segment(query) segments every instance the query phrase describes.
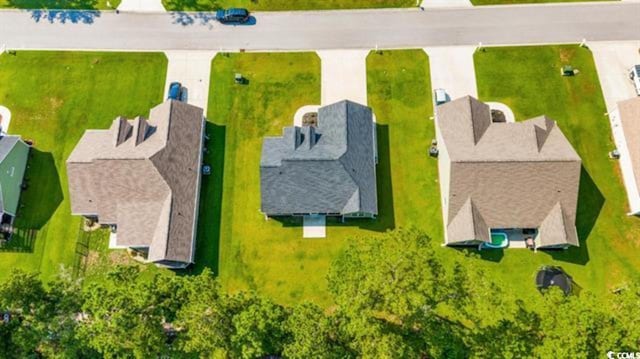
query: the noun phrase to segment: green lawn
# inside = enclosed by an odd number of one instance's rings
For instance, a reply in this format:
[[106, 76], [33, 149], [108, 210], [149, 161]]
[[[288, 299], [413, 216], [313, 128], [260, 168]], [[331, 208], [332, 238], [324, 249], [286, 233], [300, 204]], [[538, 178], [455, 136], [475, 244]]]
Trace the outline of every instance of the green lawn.
[[27, 172], [29, 187], [23, 194], [16, 224], [19, 230], [10, 247], [0, 250], [0, 281], [4, 279], [12, 268], [40, 271], [46, 280], [58, 271], [60, 264], [72, 266], [76, 259], [76, 243], [81, 219], [71, 216], [65, 167], [64, 163], [85, 129], [107, 128], [117, 115], [147, 115], [151, 107], [161, 102], [166, 70], [167, 60], [163, 54], [141, 53], [83, 53], [61, 52], [19, 52], [15, 55], [3, 54], [0, 59], [0, 104], [7, 106], [13, 112], [9, 133], [22, 135], [26, 139], [32, 139], [35, 143]]
[[[640, 219], [626, 216], [627, 209], [626, 196], [616, 163], [608, 159], [607, 154], [614, 147], [608, 120], [604, 115], [606, 111], [595, 67], [590, 51], [575, 45], [562, 46], [489, 48], [475, 55], [476, 74], [480, 99], [486, 101], [500, 101], [510, 106], [518, 121], [544, 114], [558, 121], [560, 127], [582, 158], [584, 169], [581, 180], [577, 224], [581, 247], [559, 252], [540, 252], [534, 254], [527, 251], [506, 250], [502, 259], [490, 267], [495, 268], [495, 276], [502, 278], [516, 289], [525, 291], [532, 286], [532, 273], [539, 264], [557, 264], [566, 269], [581, 287], [600, 293], [619, 285], [626, 279], [640, 277]], [[581, 72], [575, 77], [560, 77], [560, 66], [570, 64]]]
[[[419, 213], [439, 217], [440, 213], [433, 203], [412, 196], [405, 183], [415, 181], [428, 188], [432, 178], [422, 177], [411, 170], [419, 165], [435, 177], [435, 162], [426, 158], [427, 145], [420, 136], [433, 137], [429, 92], [428, 69], [425, 53], [412, 51], [397, 54], [370, 55], [377, 70], [374, 76], [388, 82], [403, 79], [388, 89], [385, 84], [375, 84], [379, 92], [370, 97], [380, 124], [378, 128], [379, 147], [378, 184], [380, 217], [376, 220], [353, 220], [343, 225], [332, 220], [327, 227], [327, 239], [303, 239], [300, 219], [282, 222], [273, 219], [266, 222], [260, 211], [259, 161], [263, 136], [281, 135], [283, 127], [291, 125], [294, 113], [302, 105], [320, 103], [320, 60], [314, 53], [233, 54], [226, 57], [219, 54], [213, 61], [209, 107], [209, 154], [205, 160], [213, 165], [214, 174], [203, 182], [196, 271], [207, 265], [217, 271], [224, 285], [231, 290], [250, 288], [261, 291], [284, 303], [293, 303], [307, 298], [323, 304], [329, 304], [325, 278], [330, 262], [352, 236], [380, 233], [394, 227], [397, 216], [418, 222]], [[396, 100], [391, 102], [399, 111], [392, 117], [385, 98], [392, 94], [400, 99], [404, 93], [415, 91], [421, 94], [420, 99]], [[246, 85], [234, 85], [233, 74], [241, 72], [250, 82]], [[418, 68], [412, 68], [393, 65], [400, 59]], [[394, 207], [397, 202], [406, 202], [402, 208]], [[426, 193], [432, 198], [437, 201], [437, 193]], [[400, 122], [408, 117], [420, 120]], [[380, 61], [389, 62], [387, 70]]]
[[163, 0], [163, 4], [168, 11], [209, 11], [221, 8], [236, 7], [242, 7], [250, 9], [252, 11], [270, 11], [293, 10], [312, 10], [335, 9], [383, 8], [388, 8], [409, 7], [416, 6], [415, 0], [212, 0]]
[[106, 5], [109, 1], [111, 8], [115, 8], [120, 4], [121, 0], [0, 0], [0, 8], [38, 9], [64, 9], [87, 10], [98, 10], [111, 9]]

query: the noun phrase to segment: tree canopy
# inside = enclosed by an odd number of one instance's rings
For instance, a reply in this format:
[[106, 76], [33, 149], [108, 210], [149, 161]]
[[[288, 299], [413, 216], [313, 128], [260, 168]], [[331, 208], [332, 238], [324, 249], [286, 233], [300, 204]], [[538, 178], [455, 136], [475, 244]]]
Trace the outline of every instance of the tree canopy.
[[[531, 304], [511, 299], [500, 286], [462, 259], [452, 264], [445, 251], [436, 251], [428, 235], [414, 229], [399, 229], [382, 235], [354, 239], [332, 264], [326, 280], [335, 304], [324, 309], [309, 301], [287, 308], [256, 292], [225, 292], [211, 272], [206, 270], [199, 275], [182, 275], [150, 266], [116, 266], [103, 273], [94, 273], [84, 281], [74, 279], [63, 270], [53, 283], [44, 284], [36, 274], [16, 270], [0, 287], [0, 314], [9, 318], [0, 322], [0, 358], [50, 357], [55, 358], [130, 357], [202, 357], [257, 358], [266, 357], [305, 358], [378, 358], [382, 357], [447, 358], [600, 357], [609, 350], [634, 351], [640, 346], [640, 327], [635, 322], [640, 314], [640, 285], [631, 283], [604, 298], [598, 298], [587, 292], [566, 296], [559, 290], [552, 289], [542, 294]], [[492, 311], [497, 302], [501, 311]]]

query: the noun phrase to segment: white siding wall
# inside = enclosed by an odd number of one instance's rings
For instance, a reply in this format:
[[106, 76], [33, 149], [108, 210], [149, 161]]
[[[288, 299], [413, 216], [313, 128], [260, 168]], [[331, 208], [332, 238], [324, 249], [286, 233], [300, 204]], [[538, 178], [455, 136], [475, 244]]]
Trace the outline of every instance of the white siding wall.
[[450, 158], [444, 141], [440, 133], [438, 126], [438, 120], [436, 115], [436, 139], [438, 143], [438, 148], [439, 152], [438, 157], [438, 167], [441, 198], [441, 202], [443, 214], [445, 243], [447, 242], [446, 227], [448, 220], [448, 202], [450, 182], [450, 171], [451, 167]]

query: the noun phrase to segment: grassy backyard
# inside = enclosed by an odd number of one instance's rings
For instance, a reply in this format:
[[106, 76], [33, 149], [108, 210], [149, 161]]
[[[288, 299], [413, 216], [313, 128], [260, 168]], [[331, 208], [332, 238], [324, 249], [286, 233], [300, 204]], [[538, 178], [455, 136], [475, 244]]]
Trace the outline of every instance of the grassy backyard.
[[[309, 299], [328, 304], [325, 277], [330, 262], [350, 237], [379, 233], [395, 227], [396, 217], [417, 219], [416, 213], [440, 215], [435, 204], [412, 196], [405, 186], [409, 180], [430, 189], [431, 177], [422, 177], [410, 169], [421, 166], [435, 177], [435, 162], [429, 163], [425, 155], [427, 148], [422, 136], [433, 137], [428, 117], [431, 112], [429, 94], [428, 70], [425, 53], [411, 51], [397, 54], [369, 55], [379, 57], [381, 62], [374, 61], [375, 76], [389, 82], [401, 78], [391, 89], [383, 83], [371, 100], [379, 120], [378, 132], [380, 157], [378, 183], [380, 217], [376, 221], [354, 220], [344, 224], [332, 222], [328, 224], [326, 240], [302, 239], [301, 221], [280, 222], [275, 220], [266, 221], [259, 211], [260, 202], [259, 163], [263, 136], [281, 135], [283, 127], [292, 124], [293, 115], [298, 108], [307, 104], [317, 104], [320, 100], [320, 60], [314, 53], [292, 54], [246, 54], [218, 55], [213, 62], [209, 108], [210, 153], [205, 160], [213, 165], [214, 173], [203, 185], [196, 271], [205, 266], [214, 268], [228, 289], [252, 288], [266, 293], [284, 304]], [[241, 72], [250, 82], [246, 85], [234, 85], [233, 74]], [[404, 69], [393, 65], [397, 58], [419, 66]], [[420, 99], [401, 100], [406, 91], [420, 91]], [[387, 99], [391, 94], [398, 99], [390, 102], [399, 110], [391, 117]], [[396, 201], [405, 202], [402, 208], [394, 207]], [[400, 122], [407, 117], [421, 120]], [[433, 198], [437, 198], [437, 194], [424, 194]]]
[[28, 166], [27, 175], [29, 188], [23, 192], [16, 225], [18, 232], [10, 246], [0, 249], [0, 280], [4, 279], [12, 268], [41, 272], [46, 280], [58, 271], [60, 264], [72, 266], [77, 259], [76, 250], [80, 220], [70, 215], [65, 161], [86, 128], [107, 128], [117, 115], [133, 116], [148, 113], [149, 109], [161, 101], [167, 62], [163, 54], [114, 53], [30, 52], [19, 51], [14, 55], [0, 55], [0, 103], [12, 110], [12, 119], [8, 133], [21, 135], [26, 139], [33, 139], [35, 144]]
[[253, 11], [271, 11], [294, 10], [309, 10], [342, 9], [377, 8], [392, 8], [416, 6], [415, 0], [217, 0], [213, 1], [209, 0], [163, 0], [164, 7], [169, 11], [208, 11], [215, 10], [219, 8], [238, 7], [243, 7]]
[[[496, 48], [489, 48], [474, 55], [479, 94], [481, 100], [502, 102], [510, 106], [518, 121], [544, 114], [558, 121], [560, 127], [581, 156], [584, 166], [580, 187], [577, 224], [581, 247], [558, 252], [540, 252], [534, 254], [527, 251], [507, 250], [503, 257], [489, 258], [496, 263], [489, 268], [495, 268], [495, 275], [502, 278], [517, 289], [531, 288], [533, 270], [540, 264], [559, 264], [572, 275], [579, 286], [592, 290], [597, 293], [619, 286], [628, 278], [640, 276], [640, 261], [637, 254], [640, 249], [640, 219], [626, 216], [627, 204], [624, 190], [616, 163], [608, 159], [607, 154], [613, 147], [608, 119], [603, 115], [606, 111], [596, 71], [590, 51], [575, 45], [561, 46]], [[575, 77], [560, 77], [560, 66], [570, 64], [581, 72]]]

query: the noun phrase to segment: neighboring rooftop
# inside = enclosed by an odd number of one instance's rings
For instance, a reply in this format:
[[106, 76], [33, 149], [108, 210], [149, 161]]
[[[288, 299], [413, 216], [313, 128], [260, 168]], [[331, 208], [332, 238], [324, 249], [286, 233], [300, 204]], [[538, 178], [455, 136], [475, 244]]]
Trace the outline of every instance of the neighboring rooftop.
[[362, 213], [377, 215], [376, 170], [377, 151], [375, 127], [371, 108], [346, 100], [318, 109], [318, 126], [286, 127], [282, 137], [266, 137], [263, 143], [260, 169], [261, 173], [261, 211], [268, 215], [282, 215], [315, 213], [324, 214], [339, 214]]
[[[631, 173], [626, 174], [623, 167], [623, 174], [630, 176], [635, 181], [625, 181], [625, 183], [636, 187], [634, 193], [640, 192], [640, 97], [634, 97], [634, 98], [622, 101], [618, 103], [618, 112], [621, 124], [628, 153], [628, 161], [624, 161], [630, 164], [629, 168], [625, 169]], [[635, 214], [640, 214], [640, 208], [632, 205], [631, 212]], [[630, 193], [630, 188], [626, 190]]]
[[149, 247], [148, 260], [168, 266], [182, 266], [193, 262], [199, 188], [200, 168], [204, 120], [202, 109], [176, 101], [167, 101], [151, 109], [149, 122], [140, 116], [130, 121], [119, 116], [108, 130], [87, 130], [67, 160], [67, 164], [72, 212], [79, 215], [97, 216], [101, 224], [117, 224], [117, 246]]
[[537, 228], [540, 234], [538, 246], [578, 245], [575, 223], [581, 165], [581, 160], [558, 126], [556, 122], [544, 116], [517, 123], [492, 123], [490, 107], [472, 97], [468, 96], [437, 107], [437, 122], [443, 144], [450, 159], [449, 182], [443, 185], [448, 186], [447, 213], [447, 243], [465, 242], [472, 239], [487, 241], [490, 229], [523, 228]]
[[28, 160], [29, 146], [21, 140], [20, 136], [10, 135], [0, 133], [0, 218], [4, 213], [15, 216], [18, 209], [24, 175], [26, 170], [26, 165]]

